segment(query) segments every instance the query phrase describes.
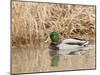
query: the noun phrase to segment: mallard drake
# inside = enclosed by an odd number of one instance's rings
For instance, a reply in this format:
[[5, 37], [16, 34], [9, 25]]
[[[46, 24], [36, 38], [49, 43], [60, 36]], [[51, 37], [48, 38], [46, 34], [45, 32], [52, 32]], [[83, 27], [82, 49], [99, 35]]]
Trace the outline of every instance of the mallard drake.
[[52, 43], [51, 43], [49, 48], [55, 50], [71, 50], [83, 47], [86, 47], [87, 46], [89, 42], [85, 40], [77, 38], [71, 38], [65, 39], [61, 41], [59, 41], [59, 33], [57, 32], [51, 32], [50, 36]]

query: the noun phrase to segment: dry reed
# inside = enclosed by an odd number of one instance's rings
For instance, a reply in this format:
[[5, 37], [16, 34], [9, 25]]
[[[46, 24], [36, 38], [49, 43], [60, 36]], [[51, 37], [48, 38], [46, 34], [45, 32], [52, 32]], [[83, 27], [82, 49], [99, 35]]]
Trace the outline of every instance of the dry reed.
[[23, 2], [19, 2], [13, 1], [12, 4], [12, 42], [13, 46], [30, 45], [34, 46], [35, 47], [44, 47], [45, 45], [46, 44], [50, 42], [50, 40], [49, 36], [50, 32], [55, 31], [59, 32], [62, 37], [61, 38], [77, 37], [82, 38], [89, 40], [95, 40], [95, 6], [91, 6], [77, 5], [61, 4], [57, 4], [41, 3]]

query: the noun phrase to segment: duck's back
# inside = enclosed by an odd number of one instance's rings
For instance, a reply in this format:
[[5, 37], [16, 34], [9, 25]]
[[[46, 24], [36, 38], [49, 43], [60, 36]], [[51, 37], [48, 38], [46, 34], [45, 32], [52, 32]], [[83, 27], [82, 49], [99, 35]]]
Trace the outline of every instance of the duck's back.
[[61, 42], [65, 44], [68, 43], [83, 43], [87, 41], [83, 40], [82, 40], [70, 38], [71, 39], [66, 39]]

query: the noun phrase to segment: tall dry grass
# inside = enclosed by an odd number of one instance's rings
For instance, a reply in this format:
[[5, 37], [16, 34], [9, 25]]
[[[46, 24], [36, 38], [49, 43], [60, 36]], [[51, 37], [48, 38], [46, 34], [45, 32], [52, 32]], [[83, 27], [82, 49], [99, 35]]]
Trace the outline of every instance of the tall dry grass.
[[72, 37], [76, 37], [83, 38], [89, 40], [95, 40], [95, 6], [89, 6], [79, 5], [61, 4], [56, 4], [42, 3], [24, 2], [19, 2], [13, 1], [12, 4], [12, 42], [13, 46], [30, 45], [31, 45], [35, 48], [36, 47], [41, 47], [41, 48], [45, 46], [46, 44], [50, 42], [50, 40], [49, 36], [52, 31], [56, 31], [60, 33], [62, 39]]

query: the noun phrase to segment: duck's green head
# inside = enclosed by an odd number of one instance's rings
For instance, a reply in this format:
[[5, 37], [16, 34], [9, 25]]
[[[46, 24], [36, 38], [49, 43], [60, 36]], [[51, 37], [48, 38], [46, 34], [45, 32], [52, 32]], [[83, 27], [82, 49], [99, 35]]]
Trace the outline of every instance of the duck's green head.
[[52, 42], [59, 42], [59, 33], [57, 32], [51, 32], [50, 37]]

